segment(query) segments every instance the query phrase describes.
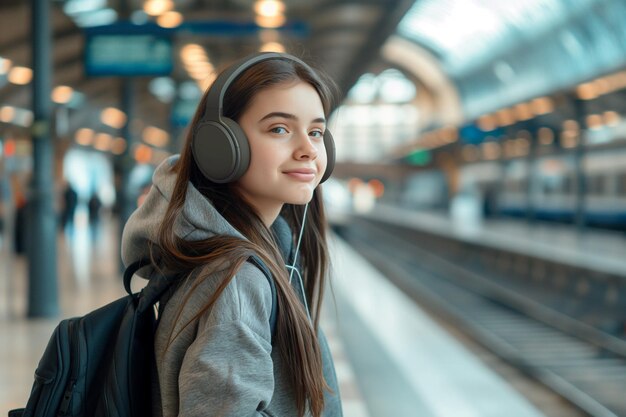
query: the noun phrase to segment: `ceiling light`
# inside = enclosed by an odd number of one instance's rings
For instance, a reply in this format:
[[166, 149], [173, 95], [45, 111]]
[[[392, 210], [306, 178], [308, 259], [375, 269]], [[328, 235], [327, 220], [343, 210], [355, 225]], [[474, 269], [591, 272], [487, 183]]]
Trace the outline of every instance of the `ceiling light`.
[[127, 118], [125, 113], [118, 109], [113, 107], [110, 107], [103, 110], [101, 114], [101, 119], [102, 123], [117, 129], [121, 129], [126, 123]]
[[112, 136], [106, 133], [97, 133], [99, 134], [95, 135], [94, 142], [94, 148], [100, 151], [108, 151], [110, 148], [113, 140]]
[[254, 9], [256, 13], [261, 16], [270, 17], [274, 17], [283, 14], [286, 6], [281, 1], [273, 0], [260, 0], [255, 3]]
[[165, 130], [152, 126], [147, 126], [142, 133], [142, 139], [147, 143], [156, 147], [163, 147], [167, 145], [169, 141], [169, 134]]
[[576, 89], [578, 97], [583, 100], [589, 100], [597, 98], [599, 93], [595, 84], [590, 82], [591, 83], [584, 83], [580, 85]]
[[494, 116], [487, 114], [478, 118], [477, 123], [478, 127], [483, 131], [490, 131], [494, 130], [497, 126], [497, 124]]
[[533, 113], [531, 107], [529, 103], [520, 103], [514, 106], [514, 110], [515, 114], [518, 119], [519, 120], [523, 121], [531, 119], [533, 117]]
[[260, 51], [261, 52], [277, 52], [282, 53], [286, 52], [285, 48], [281, 43], [277, 42], [266, 42], [261, 46]]
[[189, 44], [182, 47], [180, 54], [184, 64], [185, 69], [194, 80], [199, 81], [204, 80], [214, 75], [215, 70], [213, 66], [210, 62], [203, 47], [196, 44]]
[[184, 46], [181, 50], [180, 55], [183, 61], [187, 62], [199, 60], [208, 60], [206, 53], [200, 45], [196, 44], [189, 44]]
[[140, 144], [135, 147], [134, 156], [136, 161], [141, 164], [145, 164], [149, 163], [152, 158], [152, 153], [153, 155], [152, 149], [148, 146], [141, 144]]
[[181, 13], [174, 11], [168, 11], [163, 14], [157, 18], [157, 24], [162, 27], [167, 28], [173, 28], [179, 26], [183, 21], [183, 17]]
[[535, 115], [542, 115], [547, 114], [553, 111], [554, 107], [554, 103], [550, 98], [546, 97], [541, 97], [532, 100], [530, 104], [532, 111]]
[[25, 85], [30, 83], [32, 79], [33, 73], [31, 69], [26, 67], [16, 66], [11, 69], [8, 74], [8, 79], [11, 83], [19, 85]]
[[500, 126], [507, 126], [511, 125], [517, 121], [515, 115], [512, 110], [508, 108], [504, 108], [496, 112], [495, 114], [497, 122]]
[[616, 73], [606, 77], [606, 78], [609, 82], [611, 92], [612, 91], [618, 90], [623, 88], [626, 87], [626, 71], [622, 71], [617, 73]]
[[0, 121], [5, 123], [9, 123], [12, 122], [15, 116], [15, 108], [11, 106], [4, 106], [0, 108]]
[[58, 86], [53, 89], [51, 96], [52, 100], [56, 103], [61, 104], [67, 104], [71, 100], [74, 91], [71, 87], [67, 86]]
[[79, 144], [84, 146], [88, 146], [92, 144], [95, 132], [92, 129], [88, 128], [81, 128], [76, 131], [75, 137], [75, 141]]
[[602, 128], [604, 124], [603, 121], [602, 116], [598, 114], [591, 114], [586, 116], [586, 124], [588, 128], [593, 130]]
[[619, 125], [621, 117], [620, 116], [616, 111], [605, 111], [603, 115], [604, 117], [604, 123], [609, 126], [614, 127], [618, 125]]
[[174, 5], [172, 0], [149, 0], [144, 3], [144, 11], [149, 15], [153, 16], [157, 16], [169, 11], [173, 9]]
[[12, 65], [12, 61], [8, 59], [0, 58], [0, 75], [3, 75], [7, 73], [10, 69]]

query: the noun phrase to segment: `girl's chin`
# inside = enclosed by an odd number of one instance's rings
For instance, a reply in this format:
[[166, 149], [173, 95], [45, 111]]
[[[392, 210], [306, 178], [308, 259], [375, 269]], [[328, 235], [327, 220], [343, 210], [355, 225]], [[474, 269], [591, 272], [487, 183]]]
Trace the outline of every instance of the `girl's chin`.
[[293, 198], [286, 202], [286, 203], [296, 205], [303, 205], [308, 203], [312, 200], [313, 194], [312, 190], [311, 192], [306, 194], [307, 195], [301, 195]]

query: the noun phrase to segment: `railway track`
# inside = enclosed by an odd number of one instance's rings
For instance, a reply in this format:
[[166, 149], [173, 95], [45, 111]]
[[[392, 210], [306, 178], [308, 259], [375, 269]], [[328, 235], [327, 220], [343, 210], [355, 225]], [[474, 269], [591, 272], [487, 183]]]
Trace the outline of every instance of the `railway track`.
[[459, 264], [416, 244], [405, 236], [382, 225], [358, 219], [344, 236], [350, 244], [400, 287], [427, 307], [442, 315], [465, 333], [498, 356], [539, 381], [586, 414], [593, 417], [626, 417], [626, 342], [600, 330], [557, 311], [539, 302], [531, 293], [527, 294], [491, 279], [486, 278]]

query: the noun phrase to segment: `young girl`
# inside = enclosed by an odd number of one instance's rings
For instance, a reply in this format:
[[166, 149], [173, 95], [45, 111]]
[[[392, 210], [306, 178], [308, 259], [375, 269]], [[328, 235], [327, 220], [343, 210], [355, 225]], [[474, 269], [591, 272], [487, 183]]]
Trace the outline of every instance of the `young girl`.
[[[244, 59], [225, 70], [204, 95], [198, 107], [180, 156], [172, 156], [156, 169], [151, 190], [139, 209], [132, 215], [124, 229], [122, 252], [125, 265], [149, 256], [157, 267], [148, 273], [153, 280], [178, 277], [160, 302], [160, 321], [155, 338], [157, 373], [154, 382], [155, 416], [342, 416], [341, 405], [333, 363], [325, 338], [318, 325], [328, 266], [324, 211], [319, 183], [329, 175], [335, 160], [332, 138], [325, 128], [332, 99], [329, 87], [311, 67], [288, 54], [262, 54]], [[270, 270], [275, 289], [259, 266], [248, 262], [253, 254]], [[275, 325], [270, 324], [275, 307]]]

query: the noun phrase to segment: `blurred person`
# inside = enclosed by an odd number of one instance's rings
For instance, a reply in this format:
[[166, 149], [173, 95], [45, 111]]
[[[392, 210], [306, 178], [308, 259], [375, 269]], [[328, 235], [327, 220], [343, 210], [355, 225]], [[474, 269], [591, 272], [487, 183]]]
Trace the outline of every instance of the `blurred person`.
[[[332, 358], [319, 322], [328, 264], [325, 215], [319, 183], [328, 176], [334, 163], [334, 147], [325, 126], [331, 104], [330, 88], [315, 70], [287, 54], [263, 54], [243, 60], [226, 69], [203, 96], [190, 127], [181, 155], [171, 156], [156, 169], [148, 195], [126, 223], [122, 240], [122, 257], [126, 265], [150, 257], [154, 268], [145, 274], [152, 280], [172, 276], [180, 277], [160, 301], [160, 320], [155, 337], [156, 372], [154, 410], [156, 416], [342, 416], [341, 403]], [[225, 137], [205, 118], [216, 107], [221, 120], [245, 142], [237, 146], [249, 146], [249, 162], [243, 162], [234, 177], [216, 179], [200, 148]], [[254, 254], [270, 269], [276, 289], [274, 304], [271, 285], [261, 270], [247, 261]], [[274, 332], [269, 322], [273, 305], [278, 307]]]
[[90, 224], [94, 225], [98, 223], [101, 208], [102, 204], [97, 192], [93, 192], [88, 202], [88, 215]]
[[15, 215], [14, 244], [14, 252], [19, 255], [26, 253], [27, 237], [26, 239], [27, 231], [27, 218], [28, 202], [27, 197], [23, 183], [15, 174], [11, 178], [11, 182], [15, 207]]
[[75, 189], [71, 185], [70, 181], [66, 181], [65, 184], [63, 194], [63, 201], [64, 201], [61, 219], [61, 225], [64, 229], [68, 227], [73, 227], [75, 214], [78, 201], [78, 195]]
[[10, 192], [11, 186], [9, 181], [6, 176], [0, 176], [0, 239], [2, 238], [2, 234], [6, 231], [8, 222], [10, 221], [9, 217], [11, 212], [9, 205], [11, 204]]

